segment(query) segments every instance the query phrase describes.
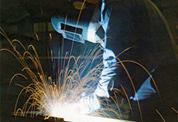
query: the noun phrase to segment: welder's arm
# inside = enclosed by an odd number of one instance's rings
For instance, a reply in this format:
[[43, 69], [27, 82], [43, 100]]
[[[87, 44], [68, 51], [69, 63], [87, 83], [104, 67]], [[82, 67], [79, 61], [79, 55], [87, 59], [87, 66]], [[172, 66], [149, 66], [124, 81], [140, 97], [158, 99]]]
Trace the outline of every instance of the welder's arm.
[[[143, 66], [150, 72], [157, 67], [157, 63], [155, 60], [154, 54], [152, 52], [152, 48], [149, 47], [155, 43], [155, 42], [153, 38], [150, 39], [150, 28], [149, 19], [148, 17], [142, 18], [140, 11], [145, 11], [140, 9], [140, 6], [135, 5], [131, 5], [130, 9], [129, 7], [122, 6], [118, 3], [119, 4], [111, 4], [105, 7], [112, 8], [112, 11], [110, 17], [108, 26], [109, 26], [107, 33], [107, 41], [106, 48], [111, 49], [113, 49], [112, 50], [116, 56], [119, 55], [117, 60], [118, 64], [118, 68], [116, 69], [115, 86], [117, 89], [121, 85], [128, 88], [132, 88], [130, 94], [134, 94], [133, 88], [134, 86], [136, 90], [136, 92], [143, 83], [149, 76], [145, 70], [140, 66], [138, 64], [142, 65]], [[120, 55], [118, 54], [127, 49], [129, 49]], [[133, 63], [133, 62], [137, 62], [139, 64]]]

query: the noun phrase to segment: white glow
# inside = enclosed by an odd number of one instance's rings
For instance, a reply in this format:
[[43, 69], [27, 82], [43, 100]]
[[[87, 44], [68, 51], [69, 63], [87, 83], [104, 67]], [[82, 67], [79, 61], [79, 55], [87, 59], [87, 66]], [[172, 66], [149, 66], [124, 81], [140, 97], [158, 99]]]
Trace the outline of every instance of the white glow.
[[[70, 114], [70, 116], [67, 116], [63, 117], [65, 121], [80, 122], [130, 122], [132, 121], [121, 120], [108, 118], [100, 117], [91, 116], [87, 115], [77, 114], [79, 113], [73, 113], [75, 114]], [[57, 116], [52, 116], [55, 117], [59, 117]]]
[[79, 113], [79, 109], [77, 108], [79, 108], [79, 104], [66, 104], [54, 103], [51, 105], [50, 106], [49, 110], [50, 116], [55, 117], [61, 118], [65, 118], [66, 121], [73, 121], [73, 117], [74, 119], [76, 115], [74, 114]]
[[86, 115], [84, 114], [80, 114], [80, 110], [81, 104], [77, 103], [73, 104], [66, 104], [62, 105], [59, 103], [53, 103], [50, 109], [51, 115], [49, 116], [60, 118], [64, 118], [65, 121], [80, 122], [129, 122], [125, 120], [112, 119], [110, 118], [99, 117]]

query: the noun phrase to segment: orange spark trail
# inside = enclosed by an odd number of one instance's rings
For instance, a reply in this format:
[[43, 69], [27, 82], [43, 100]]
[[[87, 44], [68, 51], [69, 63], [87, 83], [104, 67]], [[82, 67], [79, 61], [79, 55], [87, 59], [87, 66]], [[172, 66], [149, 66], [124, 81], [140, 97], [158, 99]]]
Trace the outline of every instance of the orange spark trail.
[[165, 120], [159, 111], [156, 109], [156, 111], [160, 116], [162, 118], [163, 122], [167, 122]]

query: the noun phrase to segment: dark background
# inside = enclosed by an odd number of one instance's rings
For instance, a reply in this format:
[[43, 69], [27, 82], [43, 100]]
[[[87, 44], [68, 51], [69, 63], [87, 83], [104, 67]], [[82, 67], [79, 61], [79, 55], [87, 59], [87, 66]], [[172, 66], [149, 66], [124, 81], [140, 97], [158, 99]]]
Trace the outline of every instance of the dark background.
[[[61, 13], [65, 13], [72, 8], [72, 3], [78, 0], [1, 0], [0, 7], [1, 7], [0, 14], [0, 22], [2, 28], [6, 33], [11, 40], [16, 39], [20, 40], [26, 48], [31, 44], [35, 47], [38, 53], [44, 71], [47, 76], [52, 76], [53, 79], [55, 79], [55, 75], [58, 69], [56, 69], [58, 60], [63, 59], [66, 51], [70, 53], [71, 49], [72, 41], [64, 40], [64, 44], [63, 46], [62, 36], [55, 31], [51, 25], [50, 18], [54, 15]], [[0, 81], [1, 103], [0, 110], [0, 118], [2, 122], [25, 121], [43, 121], [43, 119], [17, 118], [17, 121], [12, 114], [13, 113], [16, 99], [21, 89], [21, 88], [14, 85], [18, 83], [21, 84], [29, 84], [28, 80], [24, 80], [24, 78], [16, 77], [9, 88], [9, 82], [12, 76], [16, 73], [22, 73], [22, 68], [23, 68], [14, 56], [8, 52], [2, 51], [0, 54], [0, 74], [1, 72]], [[178, 25], [177, 21], [178, 13], [178, 4], [176, 0], [154, 0], [155, 3], [161, 11], [167, 20], [169, 24], [174, 37], [177, 42], [178, 40]], [[85, 45], [74, 42], [72, 53], [72, 55], [77, 56], [81, 55], [84, 60], [86, 57], [85, 51], [92, 49], [97, 45], [87, 42]], [[0, 45], [0, 49], [5, 48], [12, 49], [8, 41], [1, 35]], [[51, 61], [51, 50], [53, 50], [54, 61]], [[99, 3], [95, 0], [87, 0], [97, 5]], [[65, 52], [60, 55], [58, 54], [59, 50]], [[19, 51], [21, 52], [23, 48], [17, 46]], [[30, 66], [35, 72], [34, 66]], [[24, 100], [21, 100], [21, 101], [23, 105]], [[52, 39], [50, 39], [50, 35], [52, 35]], [[102, 60], [99, 58], [98, 62]], [[36, 33], [38, 36], [37, 38]], [[64, 59], [68, 60], [67, 58]]]

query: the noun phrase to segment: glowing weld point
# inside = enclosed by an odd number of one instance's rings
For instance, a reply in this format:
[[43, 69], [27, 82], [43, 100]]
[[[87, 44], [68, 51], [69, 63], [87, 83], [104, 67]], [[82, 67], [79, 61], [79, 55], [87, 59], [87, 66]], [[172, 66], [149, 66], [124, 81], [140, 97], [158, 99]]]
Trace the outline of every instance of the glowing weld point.
[[77, 108], [79, 108], [79, 104], [66, 104], [54, 103], [50, 108], [49, 113], [50, 111], [50, 116], [60, 118], [65, 118], [66, 121], [73, 121], [74, 117], [75, 119], [76, 113], [79, 113], [79, 109]]
[[60, 118], [64, 118], [65, 121], [80, 122], [129, 122], [125, 120], [122, 120], [108, 118], [100, 117], [85, 115], [84, 114], [80, 114], [80, 109], [79, 109], [81, 105], [82, 104], [77, 103], [73, 104], [68, 104], [62, 105], [59, 103], [55, 103], [55, 105], [54, 103], [52, 108], [51, 106], [51, 116], [53, 117]]
[[[132, 121], [121, 120], [108, 118], [100, 117], [86, 115], [82, 115], [77, 113], [75, 113], [71, 114], [69, 115], [71, 116], [65, 117], [64, 118], [65, 121], [80, 122], [130, 122]], [[52, 116], [55, 117], [57, 116]]]

